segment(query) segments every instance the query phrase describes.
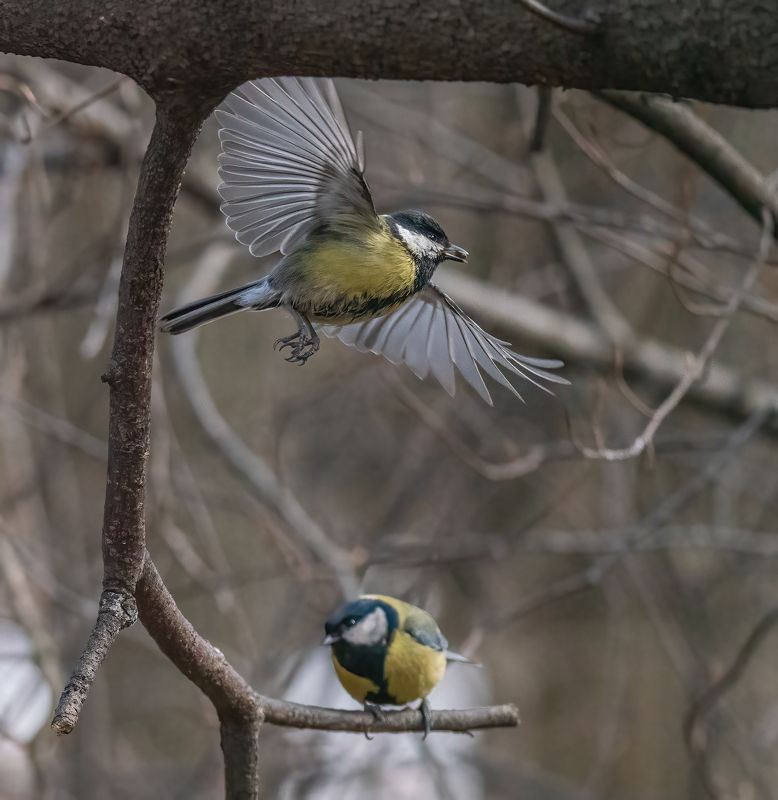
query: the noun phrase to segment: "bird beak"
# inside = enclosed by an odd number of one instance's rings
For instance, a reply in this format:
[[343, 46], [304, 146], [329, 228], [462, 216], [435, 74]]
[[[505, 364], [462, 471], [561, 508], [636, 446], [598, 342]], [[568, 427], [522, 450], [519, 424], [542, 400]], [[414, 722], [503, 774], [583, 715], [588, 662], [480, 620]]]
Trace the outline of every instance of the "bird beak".
[[332, 634], [327, 634], [321, 642], [321, 646], [328, 646], [333, 644], [338, 641], [339, 641], [339, 637]]
[[450, 260], [466, 263], [468, 256], [468, 252], [464, 249], [456, 245], [450, 244], [444, 249], [444, 258]]

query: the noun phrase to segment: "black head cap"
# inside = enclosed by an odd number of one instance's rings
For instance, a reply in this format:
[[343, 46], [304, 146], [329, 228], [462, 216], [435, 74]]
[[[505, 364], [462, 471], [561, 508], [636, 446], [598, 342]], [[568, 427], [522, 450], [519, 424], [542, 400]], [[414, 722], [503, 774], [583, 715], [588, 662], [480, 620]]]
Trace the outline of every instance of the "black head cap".
[[429, 239], [442, 245], [448, 244], [448, 238], [438, 222], [429, 215], [424, 212], [417, 210], [406, 210], [398, 212], [392, 214], [392, 217], [397, 224], [408, 230], [424, 235]]
[[386, 635], [390, 635], [395, 630], [399, 623], [399, 618], [396, 610], [384, 602], [370, 598], [359, 598], [344, 605], [331, 614], [325, 623], [325, 643], [328, 644], [341, 639], [348, 630], [356, 626], [369, 615], [376, 611], [380, 607], [386, 615], [387, 626]]
[[403, 241], [416, 260], [427, 267], [427, 279], [438, 264], [445, 259], [463, 262], [467, 260], [468, 255], [467, 251], [460, 247], [451, 243], [440, 225], [430, 216], [423, 212], [415, 210], [396, 212], [390, 216], [394, 234]]

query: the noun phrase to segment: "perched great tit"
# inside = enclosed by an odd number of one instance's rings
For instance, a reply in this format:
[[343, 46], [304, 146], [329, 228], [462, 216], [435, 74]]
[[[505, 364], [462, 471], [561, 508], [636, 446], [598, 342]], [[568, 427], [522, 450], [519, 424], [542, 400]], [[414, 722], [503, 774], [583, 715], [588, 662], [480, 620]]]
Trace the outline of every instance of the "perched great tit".
[[469, 253], [451, 242], [436, 221], [420, 210], [377, 215], [365, 177], [361, 135], [354, 141], [332, 82], [317, 83], [314, 79], [282, 78], [247, 82], [226, 99], [226, 110], [217, 110], [222, 150], [219, 160], [221, 208], [238, 241], [248, 246], [254, 257], [281, 251], [281, 259], [267, 276], [242, 286], [181, 306], [162, 317], [162, 330], [177, 334], [234, 312], [284, 307], [299, 325], [295, 334], [277, 340], [275, 345], [291, 349], [287, 361], [302, 364], [319, 349], [318, 330], [358, 349], [382, 355], [394, 364], [404, 363], [421, 379], [432, 373], [452, 397], [455, 390], [455, 367], [488, 404], [492, 402], [482, 376], [482, 371], [520, 397], [504, 373], [517, 375], [548, 391], [538, 381], [569, 382], [545, 370], [561, 367], [563, 362], [519, 356], [506, 343], [485, 332], [430, 281], [438, 265], [445, 260], [465, 262]]
[[382, 719], [381, 705], [404, 705], [420, 699], [425, 739], [431, 729], [430, 709], [426, 697], [442, 678], [448, 661], [474, 663], [463, 656], [448, 650], [448, 644], [432, 616], [420, 608], [386, 595], [365, 595], [345, 604], [326, 620], [323, 645], [331, 645], [332, 661], [343, 688], [378, 719]]

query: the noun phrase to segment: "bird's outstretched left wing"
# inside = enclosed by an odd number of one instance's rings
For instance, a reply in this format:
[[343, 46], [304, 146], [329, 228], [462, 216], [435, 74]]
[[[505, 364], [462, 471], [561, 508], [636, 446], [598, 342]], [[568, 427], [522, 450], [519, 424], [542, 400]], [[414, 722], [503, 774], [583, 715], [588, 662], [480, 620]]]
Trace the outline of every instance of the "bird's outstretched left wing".
[[226, 98], [223, 109], [217, 110], [216, 116], [222, 126], [219, 135], [222, 146], [219, 171], [222, 182], [217, 188], [224, 202], [221, 207], [228, 225], [256, 257], [277, 251], [288, 253], [297, 247], [314, 227], [328, 223], [337, 226], [339, 219], [360, 220], [364, 225], [379, 227], [371, 196], [364, 178], [364, 160], [360, 138], [354, 143], [332, 82], [303, 78], [268, 78], [246, 83]]
[[483, 372], [522, 399], [506, 374], [519, 376], [545, 391], [551, 391], [539, 381], [568, 384], [567, 379], [546, 371], [564, 366], [561, 361], [531, 358], [511, 351], [509, 344], [487, 333], [465, 313], [450, 297], [433, 285], [428, 285], [396, 311], [383, 317], [343, 326], [321, 326], [324, 335], [338, 337], [342, 342], [359, 350], [381, 355], [394, 364], [405, 363], [421, 380], [432, 374], [452, 397], [455, 392], [455, 368], [490, 406], [492, 400], [483, 378]]

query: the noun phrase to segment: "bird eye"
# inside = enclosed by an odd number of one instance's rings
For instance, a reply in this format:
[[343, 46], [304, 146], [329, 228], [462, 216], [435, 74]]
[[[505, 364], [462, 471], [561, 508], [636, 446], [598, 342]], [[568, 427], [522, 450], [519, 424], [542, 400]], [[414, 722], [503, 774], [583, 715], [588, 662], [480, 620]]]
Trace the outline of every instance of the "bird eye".
[[345, 623], [347, 627], [351, 627], [355, 625], [356, 623], [356, 619], [352, 617], [349, 617], [345, 622]]

